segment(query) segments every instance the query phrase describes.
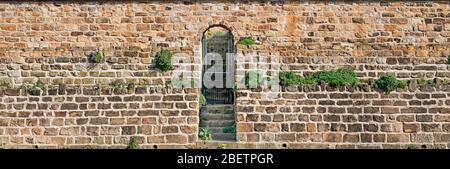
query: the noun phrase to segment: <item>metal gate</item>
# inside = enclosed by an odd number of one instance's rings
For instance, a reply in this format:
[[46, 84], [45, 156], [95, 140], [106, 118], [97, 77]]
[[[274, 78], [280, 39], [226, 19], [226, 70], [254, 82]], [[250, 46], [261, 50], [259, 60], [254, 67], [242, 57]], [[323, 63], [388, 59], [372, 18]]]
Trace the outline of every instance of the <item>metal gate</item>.
[[[205, 71], [212, 65], [205, 64], [208, 59], [206, 54], [209, 52], [215, 52], [214, 49], [209, 48], [208, 43], [208, 39], [204, 32], [202, 38], [202, 56], [203, 60], [202, 73], [202, 93], [205, 97], [207, 104], [233, 104], [234, 102], [234, 55], [233, 38], [231, 32], [227, 32], [225, 36], [226, 36], [226, 54], [222, 55], [224, 67], [223, 68], [224, 72], [212, 72], [217, 74], [221, 74], [223, 81], [223, 88], [219, 88], [215, 87], [211, 88], [207, 88], [203, 82], [203, 79], [205, 75]], [[212, 63], [215, 64], [217, 63]]]

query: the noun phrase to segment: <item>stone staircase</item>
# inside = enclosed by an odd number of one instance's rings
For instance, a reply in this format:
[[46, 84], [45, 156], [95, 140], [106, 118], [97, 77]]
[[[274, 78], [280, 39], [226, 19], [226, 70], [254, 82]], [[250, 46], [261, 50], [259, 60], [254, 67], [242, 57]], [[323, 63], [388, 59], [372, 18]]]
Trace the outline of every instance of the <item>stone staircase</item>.
[[212, 140], [221, 141], [235, 141], [236, 137], [235, 132], [227, 133], [224, 132], [224, 129], [229, 128], [235, 124], [235, 116], [234, 109], [233, 105], [225, 104], [215, 104], [213, 105], [207, 105], [201, 108], [200, 115], [200, 128], [209, 128], [212, 132]]

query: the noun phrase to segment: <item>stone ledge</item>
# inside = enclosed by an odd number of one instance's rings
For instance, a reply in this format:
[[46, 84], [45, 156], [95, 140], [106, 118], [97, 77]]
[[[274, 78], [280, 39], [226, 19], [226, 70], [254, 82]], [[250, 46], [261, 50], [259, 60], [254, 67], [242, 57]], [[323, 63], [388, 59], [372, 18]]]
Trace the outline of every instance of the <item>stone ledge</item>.
[[45, 88], [41, 90], [33, 90], [28, 93], [26, 90], [18, 88], [8, 89], [0, 89], [0, 97], [7, 96], [43, 96], [66, 95], [119, 95], [142, 94], [152, 94], [156, 93], [163, 94], [194, 94], [199, 93], [199, 88], [170, 88], [154, 86], [143, 86], [145, 87], [137, 86], [131, 86], [124, 88], [105, 87], [85, 86], [72, 86], [68, 87], [60, 86], [56, 88], [52, 87], [50, 88]]
[[[301, 85], [281, 86], [281, 92], [303, 92], [307, 93], [314, 92], [352, 92], [350, 93], [357, 92], [366, 92], [368, 93], [373, 92], [386, 93], [367, 84], [360, 84], [356, 86], [352, 86], [332, 87], [328, 85], [320, 84], [311, 85], [307, 84], [303, 84]], [[450, 84], [442, 85], [434, 85], [428, 84], [419, 86], [415, 83], [411, 83], [403, 89], [398, 89], [391, 92], [450, 92]], [[249, 91], [254, 92], [263, 92], [270, 91], [269, 89], [257, 88], [253, 88], [251, 89], [238, 89], [237, 92]]]

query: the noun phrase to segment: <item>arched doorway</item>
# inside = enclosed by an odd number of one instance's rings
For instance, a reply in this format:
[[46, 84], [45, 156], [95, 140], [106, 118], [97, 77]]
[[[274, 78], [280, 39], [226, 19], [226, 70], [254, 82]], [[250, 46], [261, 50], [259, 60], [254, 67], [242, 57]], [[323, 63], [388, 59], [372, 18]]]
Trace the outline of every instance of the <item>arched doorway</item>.
[[226, 28], [222, 26], [212, 26], [203, 33], [202, 40], [202, 54], [203, 62], [202, 75], [203, 79], [202, 84], [202, 93], [205, 97], [207, 104], [234, 104], [234, 90], [233, 92], [234, 84], [234, 46], [232, 33]]
[[[235, 67], [234, 62], [234, 45], [232, 32], [227, 28], [223, 26], [210, 26], [202, 35], [202, 87], [201, 92], [207, 105], [201, 105], [200, 118], [200, 134], [210, 132], [212, 140], [219, 141], [232, 141], [236, 140], [236, 136], [235, 131], [236, 123], [234, 107], [234, 71]], [[204, 137], [200, 137], [200, 139], [205, 139]]]

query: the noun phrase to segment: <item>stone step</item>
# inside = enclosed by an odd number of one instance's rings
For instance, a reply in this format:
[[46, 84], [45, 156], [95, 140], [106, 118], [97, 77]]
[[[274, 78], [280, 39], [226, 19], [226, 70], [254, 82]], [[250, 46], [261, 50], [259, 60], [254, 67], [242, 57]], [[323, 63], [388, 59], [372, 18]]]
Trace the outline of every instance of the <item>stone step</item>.
[[221, 140], [226, 141], [224, 140], [229, 141], [236, 140], [236, 137], [234, 133], [214, 133], [210, 136], [212, 136], [212, 140]]
[[221, 110], [208, 110], [204, 109], [206, 110], [201, 110], [200, 113], [203, 114], [207, 113], [210, 114], [234, 114], [234, 110], [233, 109]]
[[208, 128], [215, 127], [228, 127], [234, 124], [235, 122], [235, 120], [208, 120], [206, 121], [201, 121], [200, 123], [200, 127], [204, 127]]
[[211, 130], [213, 134], [223, 133], [223, 130], [227, 127], [208, 127], [210, 128], [207, 128]]
[[208, 120], [233, 120], [235, 119], [234, 114], [217, 113], [213, 113], [203, 112], [200, 114], [201, 119]]
[[214, 105], [207, 105], [203, 107], [202, 108], [200, 112], [200, 127], [203, 128], [207, 128], [211, 130], [212, 132], [212, 140], [232, 141], [236, 140], [236, 138], [235, 133], [224, 133], [223, 130], [228, 127], [233, 126], [231, 125], [235, 124], [234, 105], [228, 104], [216, 104]]
[[230, 111], [230, 110], [234, 111], [234, 105], [230, 104], [213, 104], [211, 105], [207, 105], [203, 107], [202, 106], [202, 110], [204, 110], [210, 113], [212, 113], [212, 111], [217, 112], [223, 112]]

